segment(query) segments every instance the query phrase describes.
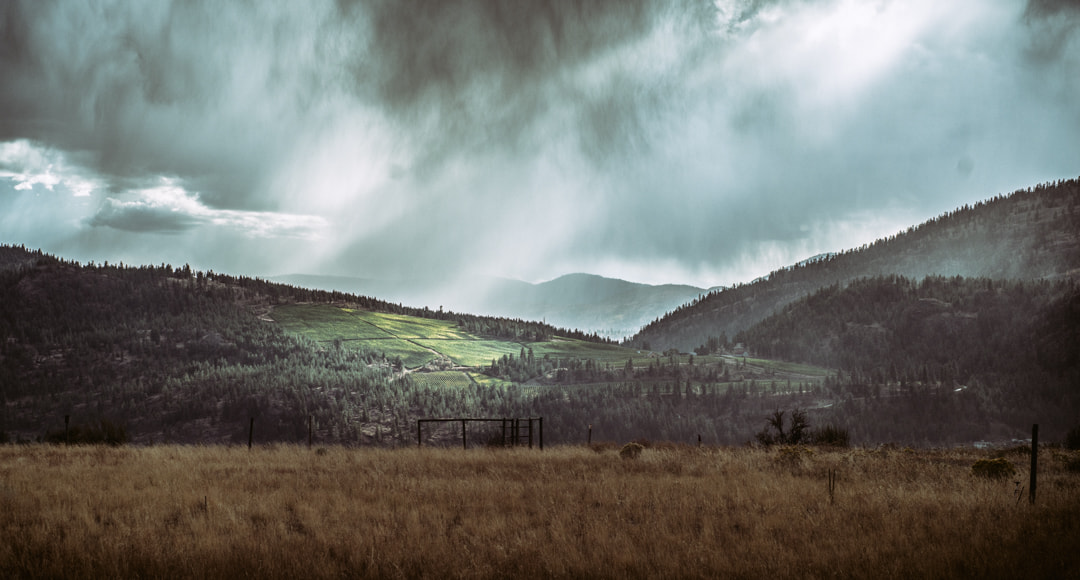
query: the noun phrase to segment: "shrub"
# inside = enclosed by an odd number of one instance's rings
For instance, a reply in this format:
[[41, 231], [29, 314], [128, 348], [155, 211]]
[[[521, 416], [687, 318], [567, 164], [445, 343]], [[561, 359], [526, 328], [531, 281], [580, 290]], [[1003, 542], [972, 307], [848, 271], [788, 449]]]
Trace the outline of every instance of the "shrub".
[[624, 460], [629, 459], [635, 459], [639, 457], [644, 448], [641, 444], [634, 442], [629, 442], [620, 449], [619, 454]]
[[[766, 418], [767, 427], [756, 435], [758, 442], [767, 446], [775, 444], [790, 445], [795, 445], [806, 442], [809, 429], [805, 411], [796, 409], [791, 412], [790, 424], [786, 432], [784, 426], [784, 420], [785, 412], [777, 409], [772, 415]], [[771, 432], [770, 428], [776, 432]]]
[[1015, 467], [1007, 460], [1003, 458], [997, 458], [995, 459], [982, 459], [975, 462], [972, 467], [972, 474], [976, 476], [992, 479], [1001, 479], [1015, 475], [1016, 471]]

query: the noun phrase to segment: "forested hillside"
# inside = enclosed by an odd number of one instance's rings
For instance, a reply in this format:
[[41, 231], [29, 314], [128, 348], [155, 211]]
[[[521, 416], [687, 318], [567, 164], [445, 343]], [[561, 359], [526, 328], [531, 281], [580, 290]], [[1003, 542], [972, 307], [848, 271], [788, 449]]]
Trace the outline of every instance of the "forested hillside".
[[[717, 357], [689, 358], [623, 349], [588, 335], [593, 344], [570, 339], [570, 333], [540, 323], [407, 308], [365, 297], [308, 290], [250, 279], [168, 266], [81, 265], [18, 247], [0, 250], [6, 264], [0, 276], [0, 441], [64, 440], [65, 416], [70, 416], [72, 430], [85, 434], [97, 426], [127, 433], [133, 442], [244, 443], [253, 418], [255, 442], [305, 442], [310, 417], [317, 442], [371, 445], [407, 445], [415, 442], [415, 419], [422, 417], [544, 417], [547, 443], [583, 442], [591, 424], [598, 440], [660, 439], [690, 442], [698, 435], [714, 443], [741, 443], [751, 439], [766, 411], [823, 394], [821, 368], [778, 369], [763, 361], [737, 362]], [[492, 338], [477, 343], [513, 344], [513, 352], [472, 370], [478, 379], [458, 384], [441, 382], [451, 371], [411, 369], [380, 351], [380, 341], [340, 340], [334, 325], [349, 318], [354, 325], [370, 319], [347, 312], [378, 312], [382, 320], [419, 328], [408, 316], [449, 323], [454, 332]], [[308, 336], [270, 318], [291, 308], [293, 315], [312, 309], [340, 314]], [[453, 429], [425, 434], [429, 443], [438, 445], [461, 435]], [[491, 433], [479, 432], [470, 441], [483, 443]]]
[[[256, 441], [305, 442], [310, 418], [316, 441], [348, 444], [407, 445], [416, 441], [415, 419], [423, 417], [544, 417], [548, 443], [584, 442], [590, 425], [598, 441], [640, 439], [737, 444], [751, 440], [773, 410], [802, 408], [813, 426], [835, 425], [850, 432], [852, 443], [894, 442], [924, 445], [947, 445], [1022, 436], [1034, 421], [1043, 425], [1045, 439], [1060, 440], [1080, 413], [1077, 395], [1080, 330], [1080, 293], [1072, 280], [1009, 281], [932, 277], [919, 281], [893, 276], [858, 280], [825, 288], [728, 340], [710, 339], [708, 347], [729, 352], [735, 340], [766, 356], [815, 363], [811, 365], [700, 352], [695, 356], [620, 348], [588, 335], [593, 343], [570, 339], [546, 324], [401, 307], [371, 298], [301, 289], [263, 281], [168, 266], [81, 265], [19, 248], [0, 248], [0, 441], [63, 440], [65, 415], [80, 434], [97, 425], [125, 431], [134, 442], [244, 443], [253, 417]], [[428, 349], [423, 368], [409, 366], [389, 347], [406, 335]], [[461, 433], [450, 427], [423, 435], [429, 444], [450, 444]], [[482, 431], [469, 436], [476, 445], [495, 435]]]
[[788, 304], [821, 288], [863, 277], [897, 275], [918, 279], [931, 275], [978, 277], [996, 279], [1075, 279], [1080, 273], [1080, 181], [1073, 179], [1038, 186], [963, 207], [875, 243], [777, 271], [755, 282], [715, 291], [672, 312], [644, 327], [628, 344], [656, 349], [678, 348], [686, 352], [705, 344], [710, 337], [732, 337]]
[[1080, 287], [1075, 281], [995, 281], [988, 279], [930, 277], [917, 281], [895, 276], [855, 280], [843, 288], [836, 284], [795, 302], [735, 337], [764, 356], [807, 362], [841, 370], [837, 383], [846, 416], [859, 417], [860, 430], [872, 430], [883, 425], [909, 425], [913, 432], [920, 421], [941, 426], [1003, 424], [1018, 429], [1029, 423], [1041, 423], [1045, 429], [1062, 431], [1080, 416]]
[[107, 421], [123, 426], [136, 441], [220, 442], [246, 439], [249, 418], [255, 417], [261, 440], [301, 440], [311, 416], [322, 440], [349, 443], [376, 443], [387, 440], [404, 441], [412, 434], [411, 419], [426, 412], [511, 415], [523, 412], [500, 394], [505, 388], [446, 390], [413, 385], [399, 373], [401, 365], [374, 349], [316, 343], [259, 318], [274, 305], [299, 302], [340, 303], [371, 310], [453, 321], [468, 332], [526, 342], [557, 335], [604, 342], [597, 337], [559, 329], [541, 323], [408, 308], [365, 297], [309, 290], [248, 278], [201, 272], [169, 266], [82, 265], [21, 248], [0, 246], [0, 402], [0, 434], [4, 439], [39, 438], [63, 428], [65, 414], [77, 423]]

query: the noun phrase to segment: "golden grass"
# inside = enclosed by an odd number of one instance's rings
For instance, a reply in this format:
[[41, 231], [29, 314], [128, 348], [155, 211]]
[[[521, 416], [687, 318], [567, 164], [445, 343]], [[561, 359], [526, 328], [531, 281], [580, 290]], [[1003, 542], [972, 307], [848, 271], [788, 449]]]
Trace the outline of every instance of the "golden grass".
[[[1014, 482], [973, 477], [970, 465], [987, 454], [973, 451], [808, 451], [737, 449], [647, 449], [637, 460], [621, 460], [614, 445], [597, 452], [579, 446], [546, 450], [344, 449], [190, 447], [96, 448], [86, 447], [0, 446], [0, 577], [469, 577], [867, 578], [958, 577], [1060, 578], [1080, 576], [1080, 474], [1067, 470], [1064, 452], [1046, 450], [1041, 454], [1038, 502], [1015, 501]], [[834, 503], [830, 503], [826, 475], [831, 468], [839, 473]], [[1013, 455], [1021, 482], [1027, 484], [1026, 455]]]

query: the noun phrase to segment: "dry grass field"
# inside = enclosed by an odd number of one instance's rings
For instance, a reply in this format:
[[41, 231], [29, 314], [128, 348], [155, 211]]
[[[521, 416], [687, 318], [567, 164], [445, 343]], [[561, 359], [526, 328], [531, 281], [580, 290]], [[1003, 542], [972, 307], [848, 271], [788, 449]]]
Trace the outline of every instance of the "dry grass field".
[[[279, 447], [101, 447], [0, 446], [0, 576], [7, 578], [150, 577], [309, 578], [338, 577], [437, 578], [584, 577], [717, 578], [1080, 578], [1080, 459], [1063, 451], [1043, 449], [1036, 504], [1015, 496], [1016, 480], [1027, 486], [1027, 454], [1005, 455], [1018, 469], [1016, 477], [994, 480], [972, 475], [973, 462], [992, 455], [983, 451], [649, 448], [636, 459], [621, 459], [616, 446], [554, 448], [546, 450], [370, 449]], [[827, 486], [830, 469], [838, 474], [833, 500]]]

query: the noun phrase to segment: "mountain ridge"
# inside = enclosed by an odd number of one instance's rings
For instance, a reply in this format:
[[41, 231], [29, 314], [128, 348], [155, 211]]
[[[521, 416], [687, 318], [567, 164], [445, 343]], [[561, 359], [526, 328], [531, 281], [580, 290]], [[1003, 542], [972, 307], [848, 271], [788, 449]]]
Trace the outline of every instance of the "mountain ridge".
[[782, 268], [752, 282], [706, 294], [650, 322], [625, 344], [641, 348], [690, 350], [702, 345], [711, 337], [734, 336], [788, 304], [823, 287], [871, 276], [896, 275], [917, 279], [932, 275], [1017, 279], [1041, 278], [1055, 279], [1080, 277], [1080, 181], [1073, 179], [1038, 185], [961, 207], [873, 243]]

